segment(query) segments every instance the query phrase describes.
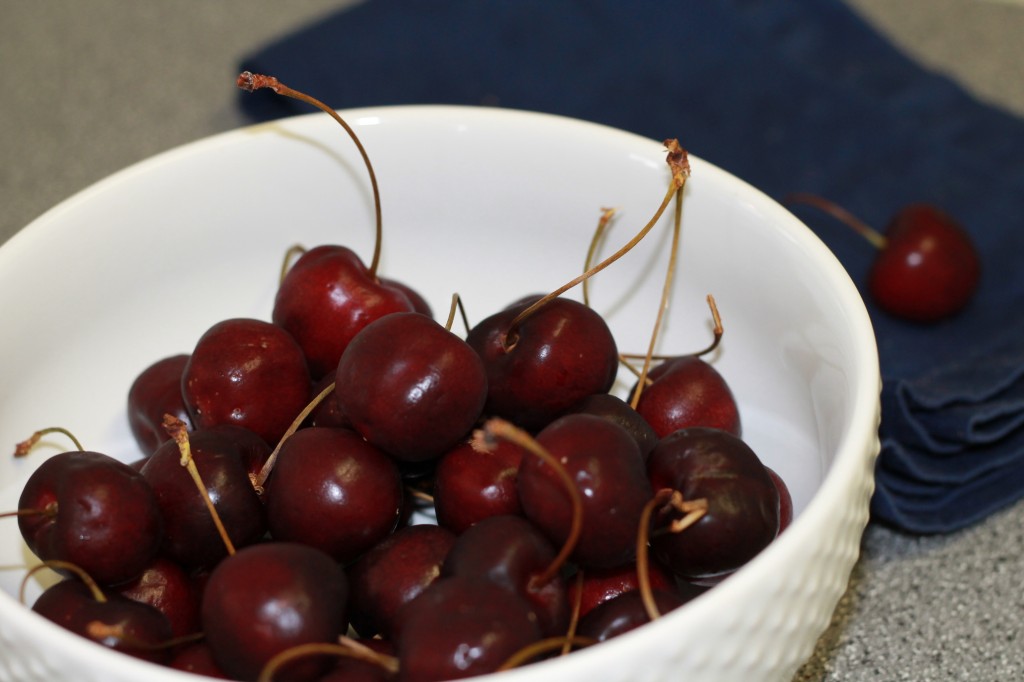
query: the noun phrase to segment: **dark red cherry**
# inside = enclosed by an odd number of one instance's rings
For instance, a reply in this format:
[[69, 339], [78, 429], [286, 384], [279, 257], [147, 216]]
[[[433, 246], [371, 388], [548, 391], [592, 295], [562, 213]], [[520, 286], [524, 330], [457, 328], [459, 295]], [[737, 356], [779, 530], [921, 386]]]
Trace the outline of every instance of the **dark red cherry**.
[[[621, 594], [639, 589], [638, 567], [634, 561], [624, 565], [600, 569], [587, 569], [583, 571], [582, 582], [577, 575], [568, 578], [567, 585], [569, 604], [579, 603], [579, 615], [583, 616], [597, 606]], [[652, 589], [676, 591], [676, 577], [658, 561], [654, 560], [648, 562], [648, 576]]]
[[160, 359], [142, 371], [133, 382], [128, 393], [128, 406], [127, 411], [130, 429], [135, 440], [144, 455], [149, 455], [162, 443], [170, 439], [162, 425], [165, 414], [170, 414], [189, 425], [189, 418], [181, 390], [181, 377], [189, 358], [185, 353]]
[[436, 458], [466, 438], [481, 414], [487, 394], [487, 381], [481, 360], [465, 342], [433, 320], [418, 313], [397, 313], [380, 318], [368, 325], [353, 338], [338, 363], [336, 375], [336, 391], [341, 408], [356, 430], [370, 442], [400, 460], [415, 462]]
[[200, 587], [181, 566], [165, 558], [157, 558], [143, 572], [138, 578], [111, 589], [117, 593], [132, 600], [151, 605], [165, 615], [170, 625], [173, 636], [177, 638], [195, 634], [201, 631], [199, 609], [201, 593]]
[[172, 638], [171, 627], [164, 615], [154, 607], [116, 594], [106, 595], [99, 601], [85, 584], [76, 579], [66, 579], [45, 589], [33, 605], [32, 610], [68, 630], [117, 651], [154, 663], [165, 663], [169, 657], [170, 649], [166, 646]]
[[570, 611], [566, 588], [559, 571], [561, 567], [553, 565], [559, 552], [536, 527], [523, 517], [505, 515], [483, 519], [460, 535], [449, 552], [442, 569], [442, 576], [457, 575], [482, 578], [504, 587], [523, 598], [535, 613], [542, 633], [547, 637], [566, 633]]
[[[583, 504], [582, 532], [572, 555], [574, 562], [593, 567], [616, 566], [632, 560], [635, 555], [637, 534], [643, 509], [653, 495], [646, 473], [643, 458], [635, 439], [620, 426], [601, 417], [585, 414], [571, 414], [558, 419], [537, 434], [537, 442], [559, 460], [581, 493]], [[557, 547], [568, 539], [572, 519], [572, 509], [565, 485], [552, 467], [537, 456], [525, 456], [520, 467], [518, 489], [524, 513]]]
[[951, 316], [965, 307], [975, 293], [980, 277], [980, 259], [972, 242], [962, 227], [947, 214], [928, 204], [911, 204], [900, 210], [890, 222], [884, 233], [885, 243], [873, 264], [868, 276], [869, 292], [881, 308], [894, 315], [918, 322], [932, 322]]
[[230, 424], [251, 429], [272, 445], [276, 444], [310, 399], [311, 381], [302, 351], [291, 336], [279, 326], [255, 319], [237, 318], [217, 323], [201, 336], [182, 375], [182, 392], [193, 424], [196, 428]]
[[[635, 629], [651, 621], [638, 590], [621, 594], [600, 604], [580, 619], [577, 631], [580, 636], [589, 637], [601, 642]], [[687, 600], [674, 591], [659, 590], [655, 590], [652, 594], [658, 613], [663, 615], [683, 605]]]
[[[201, 614], [204, 631], [217, 665], [231, 677], [239, 679], [255, 679], [269, 660], [281, 651], [305, 643], [333, 643], [347, 628], [345, 613], [348, 588], [345, 572], [331, 557], [317, 549], [293, 543], [271, 542], [243, 548], [220, 563], [209, 576], [202, 600]], [[282, 679], [313, 680], [331, 664], [332, 659], [312, 658], [285, 665], [281, 672]]]
[[403, 487], [397, 466], [391, 458], [347, 428], [311, 427], [296, 432], [283, 443], [266, 486], [266, 506], [270, 533], [275, 539], [302, 543], [318, 548], [343, 563], [353, 560], [389, 535], [398, 522], [403, 500]]
[[926, 203], [912, 203], [899, 210], [881, 233], [835, 203], [814, 194], [796, 193], [787, 198], [790, 203], [804, 203], [823, 210], [856, 231], [879, 250], [867, 276], [867, 288], [873, 300], [885, 311], [900, 318], [922, 323], [936, 322], [956, 314], [968, 304], [977, 289], [981, 274], [980, 256], [970, 236], [960, 223], [940, 208]]
[[539, 640], [540, 634], [535, 615], [521, 598], [506, 588], [478, 578], [456, 576], [439, 579], [406, 606], [401, 613], [403, 623], [396, 644], [401, 682], [432, 682], [465, 678], [492, 672], [522, 648]]
[[474, 524], [488, 517], [507, 514], [522, 515], [517, 488], [517, 475], [524, 451], [516, 444], [499, 439], [490, 452], [479, 452], [468, 442], [462, 443], [442, 456], [438, 462], [434, 475], [432, 496], [438, 524], [460, 534]]
[[20, 530], [30, 550], [43, 560], [60, 560], [75, 564], [102, 584], [111, 585], [138, 577], [156, 556], [163, 539], [162, 518], [155, 493], [142, 475], [132, 467], [101, 453], [72, 451], [56, 455], [42, 462], [29, 478], [22, 491], [18, 508], [22, 510], [39, 510], [43, 513], [20, 515], [18, 521]]
[[648, 463], [648, 472], [654, 489], [672, 489], [680, 492], [686, 500], [707, 499], [707, 512], [694, 524], [677, 533], [663, 532], [671, 519], [657, 514], [652, 522], [651, 546], [656, 556], [676, 573], [689, 580], [713, 580], [737, 570], [769, 544], [778, 534], [780, 504], [777, 490], [768, 472], [755, 453], [740, 439], [724, 431], [700, 427], [677, 431], [663, 439], [652, 453]]
[[393, 638], [400, 624], [398, 615], [404, 605], [416, 597], [439, 576], [444, 559], [455, 540], [455, 535], [450, 531], [434, 525], [414, 525], [401, 528], [360, 557], [349, 569], [351, 591], [350, 614], [353, 627], [364, 638], [382, 635], [386, 638]]
[[553, 299], [525, 318], [513, 328], [514, 319], [529, 306], [529, 301], [513, 305], [481, 321], [468, 333], [467, 342], [483, 358], [489, 387], [486, 411], [489, 415], [502, 417], [527, 430], [535, 432], [591, 394], [609, 392], [618, 371], [618, 353], [615, 341], [603, 318], [589, 307], [574, 300], [559, 297]]
[[275, 299], [272, 320], [294, 336], [308, 360], [310, 372], [315, 379], [335, 371], [343, 352], [353, 337], [369, 323], [390, 313], [411, 311], [415, 309], [403, 290], [380, 281], [350, 248], [334, 245], [322, 245], [305, 252], [288, 271], [281, 283]]
[[[163, 554], [191, 570], [212, 567], [227, 555], [228, 551], [203, 497], [188, 470], [181, 465], [181, 454], [176, 442], [170, 441], [160, 446], [148, 459], [140, 471], [156, 494], [164, 522]], [[199, 428], [188, 435], [192, 459], [232, 543], [237, 547], [252, 544], [262, 538], [267, 528], [266, 514], [251, 480], [245, 440], [236, 440], [236, 435], [245, 429], [228, 426], [222, 427]]]
[[726, 380], [711, 364], [694, 355], [674, 357], [665, 361], [653, 369], [648, 376], [652, 383], [645, 386], [636, 405], [636, 410], [651, 426], [660, 439], [679, 429], [695, 427], [709, 427], [724, 430], [737, 436], [741, 436], [741, 422], [738, 405]]

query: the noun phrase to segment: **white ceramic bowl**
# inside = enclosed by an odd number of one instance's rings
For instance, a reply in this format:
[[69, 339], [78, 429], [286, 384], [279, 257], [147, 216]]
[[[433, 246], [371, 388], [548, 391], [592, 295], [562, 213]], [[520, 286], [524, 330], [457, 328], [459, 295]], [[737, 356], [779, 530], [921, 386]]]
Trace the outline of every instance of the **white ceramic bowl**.
[[[662, 347], [667, 353], [697, 350], [711, 338], [705, 294], [715, 295], [727, 330], [714, 361], [739, 398], [747, 441], [792, 489], [797, 519], [781, 537], [736, 575], [680, 610], [606, 644], [501, 676], [502, 681], [788, 680], [812, 651], [847, 583], [867, 517], [879, 411], [879, 376], [873, 331], [855, 287], [833, 255], [791, 214], [752, 187], [700, 159], [691, 158], [692, 174], [685, 191], [681, 261]], [[353, 146], [333, 120], [317, 113], [224, 134], [165, 153], [110, 177], [46, 213], [0, 248], [0, 343], [4, 391], [0, 400], [0, 440], [9, 448], [38, 428], [59, 425], [74, 431], [86, 447], [129, 460], [138, 457], [126, 424], [125, 395], [134, 375], [155, 359], [191, 350], [202, 331], [223, 318], [245, 316], [268, 319], [283, 253], [292, 244], [344, 243], [369, 260], [373, 237], [370, 186]], [[472, 321], [526, 294], [551, 290], [579, 273], [602, 206], [619, 208], [607, 251], [624, 242], [645, 223], [666, 191], [668, 176], [662, 143], [592, 124], [545, 115], [489, 109], [441, 107], [399, 107], [345, 112], [374, 161], [383, 196], [385, 242], [381, 273], [414, 285], [442, 312], [454, 291], [461, 293]], [[13, 520], [0, 521], [0, 681], [187, 682], [189, 676], [135, 661], [62, 631], [16, 601], [24, 571], [12, 567], [32, 561]], [[591, 303], [606, 316], [623, 350], [645, 351], [658, 302], [670, 224], [666, 220], [637, 249], [592, 281]], [[26, 459], [0, 458], [0, 509], [13, 509], [29, 473], [46, 457], [71, 447], [55, 435]], [[29, 601], [41, 591], [40, 580], [31, 581]]]

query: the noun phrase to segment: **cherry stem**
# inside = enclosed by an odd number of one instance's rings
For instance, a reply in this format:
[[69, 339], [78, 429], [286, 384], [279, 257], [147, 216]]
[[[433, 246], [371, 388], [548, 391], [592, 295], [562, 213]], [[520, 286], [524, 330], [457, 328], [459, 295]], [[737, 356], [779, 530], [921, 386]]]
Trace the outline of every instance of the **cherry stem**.
[[582, 531], [583, 513], [583, 505], [582, 496], [574, 481], [560, 461], [525, 431], [500, 418], [491, 418], [484, 423], [483, 428], [476, 431], [473, 436], [473, 447], [478, 451], [491, 451], [496, 439], [506, 440], [530, 452], [552, 467], [563, 483], [569, 496], [572, 509], [570, 530], [559, 552], [546, 569], [532, 577], [528, 588], [533, 589], [545, 585], [557, 577], [561, 569], [566, 563], [577, 545]]
[[[612, 208], [602, 208], [602, 214], [591, 240], [586, 256], [584, 267], [585, 272], [591, 268], [595, 256], [602, 237], [603, 237], [610, 222], [618, 209]], [[582, 281], [582, 295], [583, 303], [589, 307], [589, 279]]]
[[64, 570], [75, 574], [89, 590], [95, 601], [102, 603], [108, 602], [107, 598], [95, 580], [83, 569], [77, 565], [70, 562], [59, 560], [47, 560], [29, 569], [21, 582], [19, 593], [19, 600], [22, 604], [26, 604], [25, 595], [27, 584], [31, 577], [41, 570], [45, 569], [58, 570]]
[[[708, 346], [699, 351], [688, 354], [688, 356], [699, 357], [710, 353], [717, 348], [724, 334], [724, 329], [714, 296], [708, 294], [706, 299], [712, 314], [713, 326], [713, 340]], [[620, 360], [624, 366], [637, 376], [640, 377], [640, 372], [630, 364], [629, 360], [647, 358], [648, 354], [640, 354], [620, 353]], [[652, 360], [661, 361], [669, 360], [680, 356], [654, 354], [649, 356]], [[645, 384], [651, 384], [648, 379]]]
[[597, 644], [598, 640], [590, 637], [576, 636], [555, 636], [536, 641], [522, 648], [511, 656], [497, 668], [496, 672], [505, 671], [519, 667], [527, 663], [534, 658], [545, 653], [563, 648], [567, 645], [571, 647], [585, 647]]
[[84, 451], [83, 447], [76, 437], [68, 430], [62, 427], [49, 427], [35, 431], [28, 439], [17, 444], [14, 453], [14, 457], [18, 458], [27, 456], [31, 450], [41, 439], [45, 435], [53, 433], [60, 433], [68, 437], [73, 443], [79, 452]]
[[257, 682], [271, 682], [278, 670], [286, 664], [294, 660], [312, 656], [329, 655], [353, 658], [371, 663], [379, 666], [392, 675], [397, 674], [399, 667], [398, 658], [376, 652], [346, 636], [341, 636], [338, 643], [309, 643], [297, 645], [280, 652], [267, 661], [257, 678]]
[[57, 503], [52, 503], [45, 508], [41, 509], [36, 508], [24, 509], [0, 513], [0, 518], [39, 516], [47, 516], [52, 518], [57, 515]]
[[434, 496], [427, 492], [410, 486], [406, 486], [406, 489], [409, 495], [414, 499], [426, 503], [434, 503]]
[[716, 301], [712, 295], [708, 294], [706, 298], [713, 320], [713, 339], [710, 345], [698, 352], [692, 354], [693, 356], [698, 357], [708, 354], [715, 350], [720, 343], [721, 339], [724, 334], [724, 330]]
[[660, 612], [655, 603], [650, 582], [649, 569], [649, 525], [654, 508], [663, 506], [671, 496], [678, 493], [670, 489], [663, 489], [658, 491], [642, 510], [637, 537], [636, 560], [639, 593], [649, 619], [653, 621], [660, 617]]
[[846, 209], [827, 199], [811, 193], [797, 192], [787, 195], [783, 200], [783, 204], [806, 204], [823, 211], [852, 228], [878, 249], [884, 249], [887, 244], [887, 239], [884, 235], [855, 216]]
[[283, 282], [283, 281], [295, 258], [305, 253], [307, 249], [300, 244], [295, 244], [286, 251], [283, 259], [279, 278], [279, 282]]
[[626, 254], [647, 235], [659, 220], [678, 190], [682, 189], [690, 172], [687, 154], [679, 145], [678, 140], [666, 140], [665, 145], [668, 150], [667, 160], [673, 172], [666, 194], [658, 208], [648, 222], [638, 233], [616, 252], [599, 263], [552, 292], [542, 297], [522, 311], [513, 319], [505, 336], [506, 351], [515, 345], [516, 332], [523, 321], [551, 300], [557, 297], [606, 268]]
[[[638, 359], [644, 356], [619, 353], [618, 359], [620, 364], [624, 367], [631, 373], [639, 379], [642, 372], [631, 364], [630, 359]], [[658, 356], [653, 356], [654, 359], [668, 359], [669, 355], [662, 358]], [[646, 379], [647, 383], [650, 383], [650, 379]]]
[[266, 481], [269, 477], [274, 467], [281, 448], [288, 438], [298, 430], [308, 417], [335, 389], [335, 383], [332, 382], [310, 401], [297, 416], [283, 435], [267, 459], [253, 483], [255, 489], [258, 494], [262, 495]]
[[343, 118], [332, 108], [313, 97], [282, 84], [276, 77], [263, 75], [246, 71], [237, 76], [236, 83], [240, 89], [250, 92], [264, 88], [270, 89], [277, 94], [295, 99], [311, 105], [325, 112], [341, 125], [358, 149], [368, 173], [372, 187], [375, 211], [376, 231], [375, 245], [372, 259], [368, 269], [371, 276], [375, 278], [380, 258], [382, 235], [382, 216], [380, 195], [376, 175], [367, 153], [355, 132]]
[[180, 463], [189, 473], [199, 492], [229, 555], [234, 555], [236, 550], [218, 513], [199, 472], [192, 456], [187, 426], [183, 421], [169, 414], [165, 414], [163, 421], [164, 430], [176, 443], [181, 454]]
[[[452, 295], [449, 313], [448, 317], [444, 326], [447, 331], [451, 331], [457, 311], [461, 309], [461, 299], [458, 293]], [[463, 318], [465, 322], [465, 316], [463, 313]]]
[[639, 593], [646, 612], [651, 621], [660, 618], [661, 614], [655, 603], [650, 581], [649, 566], [650, 519], [655, 509], [660, 507], [662, 512], [675, 510], [685, 515], [671, 523], [668, 531], [675, 533], [681, 532], [698, 521], [706, 513], [708, 506], [706, 497], [690, 501], [685, 500], [681, 492], [666, 488], [658, 491], [642, 510], [637, 536], [636, 563]]
[[585, 575], [584, 570], [582, 567], [577, 570], [575, 577], [575, 585], [576, 589], [575, 598], [571, 606], [570, 621], [567, 629], [566, 640], [562, 649], [562, 654], [564, 655], [570, 652], [572, 644], [570, 638], [575, 637], [577, 631], [581, 609]]
[[471, 328], [463, 301], [460, 295], [457, 299], [458, 309], [465, 329], [468, 334]]
[[631, 401], [631, 407], [636, 408], [645, 385], [651, 364], [651, 358], [662, 326], [664, 315], [669, 306], [671, 288], [674, 278], [678, 256], [678, 248], [681, 230], [683, 185], [676, 190], [673, 228], [669, 259], [663, 284], [662, 294], [653, 329], [650, 337], [648, 350], [646, 354], [637, 386]]

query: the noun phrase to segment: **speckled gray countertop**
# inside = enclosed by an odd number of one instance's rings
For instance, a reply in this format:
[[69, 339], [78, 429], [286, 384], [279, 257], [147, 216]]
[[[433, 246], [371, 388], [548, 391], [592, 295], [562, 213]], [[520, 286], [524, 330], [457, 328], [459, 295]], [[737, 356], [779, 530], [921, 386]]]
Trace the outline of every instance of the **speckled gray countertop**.
[[[115, 171], [160, 151], [247, 123], [235, 109], [235, 92], [222, 84], [232, 81], [241, 56], [279, 35], [347, 4], [347, 0], [225, 0], [183, 3], [43, 0], [3, 0], [0, 44], [0, 243], [59, 201]], [[870, 525], [865, 535], [862, 554], [831, 626], [796, 679], [806, 681], [968, 680], [989, 682], [1024, 679], [1024, 504], [1017, 504], [980, 524], [946, 537], [911, 537]], [[927, 67], [949, 75], [982, 100], [1024, 116], [1024, 0], [850, 0], [878, 30]]]

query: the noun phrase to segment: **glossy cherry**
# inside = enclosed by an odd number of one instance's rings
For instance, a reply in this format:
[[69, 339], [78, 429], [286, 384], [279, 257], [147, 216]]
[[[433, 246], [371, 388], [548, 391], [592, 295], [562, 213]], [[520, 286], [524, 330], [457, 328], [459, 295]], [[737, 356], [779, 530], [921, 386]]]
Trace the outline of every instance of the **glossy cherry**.
[[474, 524], [488, 517], [508, 514], [521, 515], [522, 511], [517, 488], [517, 475], [524, 452], [517, 444], [499, 440], [490, 452], [479, 452], [468, 442], [462, 443], [442, 456], [437, 464], [433, 480], [433, 503], [438, 524], [460, 534]]
[[189, 358], [185, 353], [161, 359], [147, 367], [137, 376], [129, 389], [127, 410], [130, 429], [143, 455], [149, 455], [162, 443], [170, 439], [162, 425], [164, 415], [169, 414], [189, 424], [189, 418], [181, 390], [181, 377]]
[[[608, 567], [622, 564], [634, 559], [640, 518], [644, 507], [653, 495], [646, 474], [643, 457], [634, 438], [620, 426], [601, 417], [585, 414], [571, 414], [558, 419], [537, 434], [537, 442], [561, 463], [579, 490], [583, 503], [583, 525], [579, 540], [572, 554], [573, 560], [586, 566]], [[565, 485], [548, 463], [538, 457], [528, 456], [522, 460], [518, 481], [520, 500], [526, 517], [538, 526], [557, 547], [568, 538], [572, 514]]]
[[689, 580], [715, 580], [738, 569], [769, 544], [778, 534], [780, 506], [778, 492], [770, 475], [753, 450], [740, 439], [722, 430], [700, 427], [677, 431], [663, 439], [652, 453], [647, 466], [652, 485], [656, 490], [669, 489], [680, 492], [686, 500], [707, 499], [708, 509], [697, 522], [677, 534], [667, 530], [673, 515], [657, 515], [652, 520], [651, 546], [656, 556], [675, 573]]
[[964, 308], [973, 296], [980, 278], [980, 259], [972, 242], [963, 228], [947, 214], [932, 205], [913, 204], [903, 208], [893, 217], [884, 233], [885, 242], [868, 275], [869, 291], [880, 307], [894, 315], [918, 322], [932, 322], [951, 316]]
[[80, 580], [69, 578], [50, 586], [38, 598], [32, 606], [32, 610], [68, 630], [114, 650], [151, 662], [163, 664], [168, 660], [171, 651], [167, 646], [172, 638], [171, 626], [163, 613], [152, 606], [116, 594], [96, 595]]
[[139, 576], [156, 556], [163, 539], [162, 519], [156, 495], [146, 480], [137, 470], [104, 454], [86, 451], [70, 451], [53, 456], [42, 462], [25, 483], [19, 502], [19, 509], [42, 512], [18, 516], [19, 527], [29, 549], [44, 561], [61, 560], [77, 565], [99, 583], [107, 585], [127, 581]]
[[[168, 557], [191, 570], [212, 567], [227, 555], [228, 551], [197, 484], [181, 462], [181, 453], [176, 442], [170, 441], [160, 446], [144, 463], [141, 472], [157, 496], [164, 524], [164, 540], [162, 551]], [[188, 435], [192, 459], [232, 543], [237, 547], [252, 544], [261, 539], [268, 528], [263, 505], [250, 479], [249, 440], [243, 434], [255, 435], [239, 427], [228, 425], [196, 429]], [[270, 447], [264, 444], [266, 457]]]
[[135, 579], [112, 588], [112, 591], [132, 600], [150, 605], [164, 614], [170, 625], [173, 636], [177, 638], [196, 634], [201, 631], [199, 613], [201, 592], [200, 587], [182, 567], [169, 559], [158, 557]]
[[[637, 628], [651, 621], [639, 592], [631, 590], [618, 595], [600, 604], [580, 619], [577, 631], [579, 635], [592, 638], [598, 642], [602, 642]], [[659, 613], [663, 615], [685, 604], [688, 600], [675, 591], [658, 589], [653, 591], [652, 597]]]
[[710, 363], [695, 355], [685, 355], [669, 359], [656, 366], [648, 375], [650, 383], [643, 388], [635, 409], [651, 426], [660, 439], [680, 429], [695, 427], [708, 427], [721, 429], [740, 437], [742, 430], [738, 405], [727, 381]]
[[559, 566], [553, 565], [558, 555], [556, 548], [532, 523], [520, 516], [503, 515], [490, 517], [479, 522], [462, 533], [452, 546], [444, 563], [442, 576], [462, 576], [483, 578], [494, 584], [502, 586], [521, 597], [535, 613], [542, 633], [546, 636], [564, 634], [568, 626], [570, 608], [565, 584], [560, 575]]
[[466, 339], [484, 361], [489, 385], [486, 414], [502, 417], [527, 430], [538, 430], [591, 394], [609, 392], [618, 371], [618, 353], [615, 341], [603, 318], [589, 307], [571, 299], [555, 297], [514, 325], [515, 319], [531, 305], [529, 301], [517, 303], [485, 319], [473, 327]]
[[338, 364], [335, 382], [338, 403], [355, 430], [373, 444], [400, 460], [414, 462], [436, 458], [466, 438], [481, 414], [487, 395], [487, 379], [481, 359], [464, 341], [433, 320], [418, 313], [395, 313], [381, 318], [368, 325], [353, 338]]
[[[623, 565], [600, 569], [585, 569], [581, 575], [570, 576], [567, 580], [568, 599], [570, 604], [579, 603], [579, 615], [583, 616], [599, 605], [624, 593], [639, 590], [638, 568], [634, 561]], [[672, 592], [677, 591], [677, 584], [675, 575], [659, 562], [655, 560], [648, 563], [648, 576], [652, 589], [668, 591]]]
[[236, 318], [216, 323], [202, 335], [195, 347], [182, 375], [182, 393], [193, 424], [196, 428], [228, 424], [245, 427], [255, 432], [271, 445], [275, 445], [310, 399], [311, 381], [302, 350], [288, 332], [276, 325], [256, 319]]
[[351, 591], [350, 614], [353, 627], [364, 638], [380, 635], [389, 639], [393, 638], [400, 626], [399, 614], [403, 606], [420, 594], [439, 577], [444, 560], [456, 537], [451, 531], [434, 525], [415, 525], [401, 528], [360, 557], [349, 569]]
[[399, 679], [403, 682], [432, 682], [465, 678], [492, 672], [522, 648], [539, 640], [540, 634], [535, 615], [521, 598], [508, 589], [479, 578], [456, 576], [439, 579], [406, 606], [401, 613], [403, 624], [395, 645], [399, 660]]
[[[349, 587], [344, 571], [331, 557], [317, 549], [293, 543], [269, 542], [244, 548], [221, 562], [211, 573], [205, 588], [201, 608], [203, 628], [215, 661], [229, 676], [239, 679], [255, 679], [269, 660], [280, 652], [300, 644], [335, 642], [348, 626], [344, 615]], [[310, 680], [321, 674], [331, 662], [316, 658], [289, 664], [281, 673], [287, 679]]]
[[371, 322], [391, 313], [414, 311], [414, 306], [400, 288], [381, 282], [351, 249], [336, 245], [321, 245], [309, 250], [298, 259], [285, 276], [276, 295], [272, 317], [273, 321], [287, 330], [298, 342], [307, 358], [312, 376], [317, 379], [335, 370], [343, 352], [355, 335]]
[[914, 203], [904, 206], [891, 219], [882, 234], [833, 202], [813, 194], [797, 193], [787, 197], [788, 203], [802, 203], [814, 206], [828, 213], [861, 234], [879, 250], [867, 276], [867, 285], [870, 295], [883, 310], [897, 317], [921, 323], [932, 323], [955, 315], [970, 302], [978, 286], [981, 274], [980, 256], [969, 234], [952, 216], [932, 204]]
[[347, 428], [311, 427], [296, 432], [284, 441], [266, 486], [266, 506], [269, 530], [275, 539], [302, 543], [320, 549], [343, 563], [352, 560], [381, 541], [393, 531], [398, 521], [403, 501], [403, 487], [397, 466], [391, 458]]

